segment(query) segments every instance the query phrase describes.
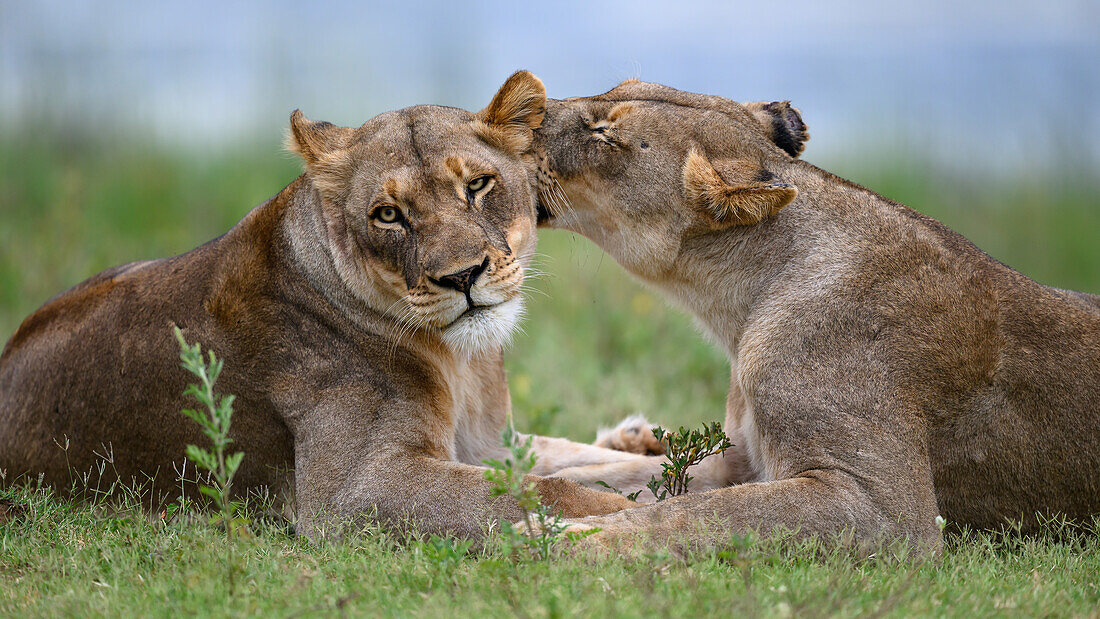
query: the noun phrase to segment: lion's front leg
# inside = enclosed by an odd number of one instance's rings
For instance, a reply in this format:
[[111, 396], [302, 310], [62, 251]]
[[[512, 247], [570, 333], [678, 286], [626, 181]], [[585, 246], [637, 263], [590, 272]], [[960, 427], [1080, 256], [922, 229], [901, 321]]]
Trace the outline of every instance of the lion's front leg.
[[646, 460], [646, 456], [570, 441], [569, 439], [531, 435], [533, 449], [537, 458], [536, 466], [532, 472], [538, 475], [552, 475], [564, 469], [582, 466], [622, 463], [640, 462]]
[[626, 466], [631, 465], [649, 470], [652, 466], [652, 459], [645, 456], [664, 454], [664, 448], [653, 434], [651, 425], [639, 414], [625, 419], [613, 429], [601, 429], [594, 444], [579, 443], [567, 439], [535, 435], [531, 435], [533, 448], [538, 459], [534, 473], [541, 475], [550, 475], [566, 469], [618, 463]]
[[[654, 477], [660, 478], [667, 460], [665, 456], [645, 455], [622, 450], [575, 442], [566, 439], [534, 435], [530, 436], [537, 459], [532, 474], [573, 480], [589, 488], [607, 491], [614, 489], [625, 495], [636, 495], [641, 503], [653, 502], [654, 498], [646, 486]], [[735, 481], [731, 476], [730, 460], [743, 458], [737, 450], [730, 449], [725, 456], [712, 456], [690, 469], [691, 481], [688, 491], [701, 491], [728, 486]], [[654, 440], [649, 424], [641, 416], [635, 416], [618, 425], [617, 431], [636, 426], [645, 425], [645, 431]], [[487, 456], [498, 459], [507, 456], [505, 447], [499, 446]]]
[[[531, 445], [536, 457], [536, 463], [532, 475], [555, 477], [575, 481], [586, 487], [606, 492], [616, 489], [625, 495], [641, 488], [655, 475], [660, 477], [661, 463], [667, 460], [662, 456], [648, 456], [571, 441], [567, 439], [532, 435], [520, 435], [521, 440], [531, 439]], [[490, 458], [500, 460], [508, 458], [508, 450], [502, 445], [498, 445], [488, 452], [481, 455], [478, 463]], [[708, 480], [712, 475], [704, 474]], [[717, 487], [708, 483], [707, 487]]]
[[[666, 456], [641, 456], [637, 459], [630, 461], [574, 467], [557, 471], [554, 476], [572, 480], [589, 487], [601, 487], [606, 484], [626, 495], [637, 495], [636, 501], [643, 503], [652, 503], [657, 499], [648, 486], [653, 479], [660, 479], [664, 469], [664, 464], [668, 462]], [[723, 455], [717, 454], [707, 458], [687, 470], [691, 478], [688, 487], [688, 492], [700, 492], [729, 486], [732, 482], [729, 475], [730, 468]]]
[[566, 532], [589, 533], [583, 543], [591, 548], [620, 553], [666, 547], [678, 549], [714, 547], [728, 542], [731, 535], [741, 535], [751, 531], [766, 535], [775, 534], [852, 544], [858, 550], [871, 553], [883, 543], [902, 541], [921, 553], [934, 553], [942, 550], [942, 535], [931, 512], [894, 514], [883, 510], [859, 480], [837, 470], [809, 470], [795, 477], [767, 482], [744, 484], [702, 493], [690, 493], [655, 504], [607, 515], [568, 520]]
[[[636, 457], [608, 458], [604, 461], [577, 461], [574, 465], [552, 471], [553, 476], [571, 479], [589, 487], [601, 487], [606, 484], [629, 496], [637, 493], [639, 502], [650, 503], [656, 500], [647, 485], [655, 478], [659, 479], [668, 460], [664, 455], [666, 447], [662, 441], [658, 441], [653, 431], [654, 426], [640, 414], [627, 417], [614, 427], [599, 430], [594, 446], [620, 453], [629, 453]], [[699, 492], [751, 481], [753, 477], [739, 428], [727, 418], [727, 432], [733, 427], [734, 445], [720, 455], [711, 456], [688, 470], [691, 478], [688, 491]]]
[[[533, 473], [572, 480], [590, 488], [605, 490], [613, 489], [625, 495], [637, 495], [637, 501], [645, 503], [652, 502], [655, 498], [647, 486], [653, 478], [660, 478], [663, 471], [663, 464], [669, 460], [664, 456], [644, 455], [573, 442], [566, 439], [534, 436], [532, 444], [538, 459]], [[692, 479], [689, 485], [689, 491], [701, 491], [728, 486], [732, 481], [730, 474], [731, 468], [726, 459], [740, 457], [729, 450], [727, 456], [715, 455], [688, 469]]]
[[[493, 497], [491, 484], [484, 478], [485, 468], [408, 453], [391, 452], [384, 456], [367, 458], [354, 470], [345, 475], [338, 485], [313, 483], [308, 478], [333, 473], [307, 469], [298, 475], [299, 501], [298, 528], [301, 533], [314, 540], [327, 523], [372, 519], [397, 528], [411, 527], [424, 532], [455, 535], [475, 539], [481, 538], [492, 523], [502, 520], [516, 521], [524, 516], [516, 501], [509, 496]], [[569, 480], [531, 476], [527, 478], [536, 485], [543, 502], [565, 517], [607, 514], [637, 505], [623, 497], [589, 489]]]
[[[523, 511], [511, 496], [493, 496], [491, 483], [485, 479], [485, 467], [450, 460], [446, 446], [424, 431], [422, 409], [413, 401], [393, 401], [378, 403], [378, 415], [370, 415], [354, 405], [364, 399], [350, 398], [318, 408], [298, 419], [295, 429], [295, 483], [298, 531], [305, 536], [316, 540], [337, 524], [356, 525], [372, 519], [397, 528], [413, 527], [423, 532], [455, 535], [479, 540], [494, 522], [521, 520]], [[569, 480], [529, 475], [544, 502], [566, 517], [606, 514], [637, 505], [616, 494], [592, 490]]]

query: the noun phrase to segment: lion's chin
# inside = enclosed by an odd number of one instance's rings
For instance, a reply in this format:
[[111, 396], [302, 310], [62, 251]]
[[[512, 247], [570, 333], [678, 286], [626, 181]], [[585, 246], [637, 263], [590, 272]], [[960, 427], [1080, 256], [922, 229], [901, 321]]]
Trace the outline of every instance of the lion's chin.
[[524, 313], [523, 299], [518, 297], [493, 306], [479, 307], [465, 313], [443, 330], [443, 341], [454, 353], [467, 357], [472, 357], [483, 352], [500, 349], [507, 345]]

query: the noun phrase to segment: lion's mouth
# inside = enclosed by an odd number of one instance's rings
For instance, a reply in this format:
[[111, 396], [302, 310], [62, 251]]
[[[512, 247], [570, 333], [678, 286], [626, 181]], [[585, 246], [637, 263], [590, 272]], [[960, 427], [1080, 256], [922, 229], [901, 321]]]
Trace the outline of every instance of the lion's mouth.
[[499, 303], [494, 304], [486, 305], [470, 305], [467, 310], [460, 315], [460, 318], [464, 316], [470, 316], [479, 314], [491, 310], [499, 305]]
[[537, 223], [540, 224], [544, 223], [550, 220], [554, 216], [543, 204], [540, 199], [537, 205]]
[[471, 307], [458, 316], [451, 324], [441, 330], [443, 341], [454, 351], [469, 355], [504, 346], [509, 340], [523, 314], [523, 305], [520, 296], [509, 300], [494, 304]]
[[446, 329], [454, 325], [464, 319], [475, 318], [492, 310], [499, 307], [504, 302], [491, 304], [468, 304], [468, 308], [460, 314], [442, 329]]

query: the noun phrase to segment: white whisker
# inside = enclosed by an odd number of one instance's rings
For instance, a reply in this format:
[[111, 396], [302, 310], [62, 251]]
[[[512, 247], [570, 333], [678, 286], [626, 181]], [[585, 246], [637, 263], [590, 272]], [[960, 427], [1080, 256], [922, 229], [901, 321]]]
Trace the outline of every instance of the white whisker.
[[524, 294], [536, 293], [546, 297], [547, 298], [551, 298], [551, 295], [547, 293], [547, 292], [536, 287], [523, 285], [520, 289]]

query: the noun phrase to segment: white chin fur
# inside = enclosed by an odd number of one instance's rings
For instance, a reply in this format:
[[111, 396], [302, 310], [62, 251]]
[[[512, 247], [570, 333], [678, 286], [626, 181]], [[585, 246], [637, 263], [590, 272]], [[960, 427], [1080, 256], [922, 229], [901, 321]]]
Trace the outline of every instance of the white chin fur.
[[491, 350], [503, 348], [509, 341], [524, 313], [523, 299], [518, 297], [497, 305], [464, 315], [443, 330], [443, 341], [454, 353], [468, 357]]

